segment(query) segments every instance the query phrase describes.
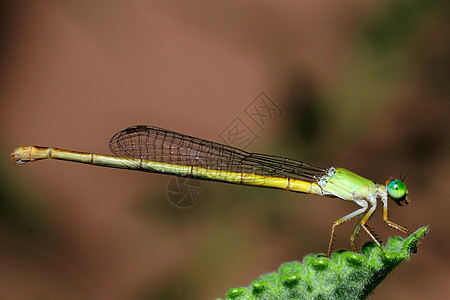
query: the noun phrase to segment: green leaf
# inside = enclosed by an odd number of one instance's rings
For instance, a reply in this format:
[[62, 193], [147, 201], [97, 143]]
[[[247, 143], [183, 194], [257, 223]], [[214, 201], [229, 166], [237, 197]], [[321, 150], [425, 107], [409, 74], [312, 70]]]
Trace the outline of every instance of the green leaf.
[[244, 300], [293, 299], [365, 299], [387, 276], [395, 268], [403, 261], [410, 259], [410, 255], [417, 252], [417, 243], [428, 233], [428, 227], [422, 227], [405, 239], [398, 237], [391, 237], [382, 250], [373, 242], [366, 243], [362, 248], [362, 254], [348, 251], [336, 251], [331, 259], [323, 256], [323, 254], [312, 254], [305, 256], [302, 263], [296, 261], [282, 264], [277, 272], [268, 273], [253, 281], [249, 287], [239, 287], [230, 289], [227, 293], [226, 300]]

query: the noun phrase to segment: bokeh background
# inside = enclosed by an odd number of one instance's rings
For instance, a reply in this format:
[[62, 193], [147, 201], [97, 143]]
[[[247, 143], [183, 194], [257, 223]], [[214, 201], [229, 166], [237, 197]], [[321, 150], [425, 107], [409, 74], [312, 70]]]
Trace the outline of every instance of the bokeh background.
[[[354, 205], [336, 199], [202, 181], [201, 200], [191, 209], [177, 209], [167, 200], [167, 183], [171, 177], [49, 160], [17, 166], [9, 158], [10, 152], [17, 146], [38, 145], [109, 154], [108, 139], [116, 132], [135, 124], [153, 125], [217, 141], [220, 134], [239, 116], [257, 137], [247, 150], [291, 157], [322, 166], [342, 166], [382, 184], [388, 178], [407, 174], [406, 181], [412, 201], [408, 207], [390, 206], [392, 219], [413, 229], [430, 224], [430, 232], [411, 261], [402, 265], [377, 289], [372, 299], [443, 299], [450, 296], [449, 192], [450, 6], [446, 0], [324, 1], [92, 1], [1, 1], [0, 138], [0, 299], [210, 299], [224, 296], [228, 288], [247, 285], [261, 274], [276, 270], [281, 263], [300, 259], [308, 253], [325, 252], [332, 222], [355, 209]], [[256, 126], [243, 111], [263, 90], [282, 110], [282, 114], [269, 120], [264, 128]], [[353, 222], [338, 228], [335, 248], [348, 248]], [[380, 210], [370, 222], [384, 240], [395, 233], [382, 223]], [[361, 233], [358, 246], [369, 239]]]

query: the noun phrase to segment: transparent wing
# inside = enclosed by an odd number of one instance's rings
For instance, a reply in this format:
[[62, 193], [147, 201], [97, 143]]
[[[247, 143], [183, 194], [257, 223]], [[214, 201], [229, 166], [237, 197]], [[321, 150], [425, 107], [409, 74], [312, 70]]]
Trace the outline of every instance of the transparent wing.
[[143, 125], [136, 125], [119, 132], [112, 137], [109, 144], [111, 152], [115, 155], [180, 165], [194, 166], [208, 169], [221, 170], [229, 172], [247, 173], [313, 181], [325, 174], [325, 169], [313, 166], [300, 161], [281, 157], [249, 152], [240, 149], [168, 130], [156, 127]]

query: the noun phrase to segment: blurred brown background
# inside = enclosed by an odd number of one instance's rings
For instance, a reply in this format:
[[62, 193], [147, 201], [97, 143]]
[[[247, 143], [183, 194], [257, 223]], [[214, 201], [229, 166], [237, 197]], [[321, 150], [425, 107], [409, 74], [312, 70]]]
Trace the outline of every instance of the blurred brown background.
[[[238, 116], [258, 135], [248, 150], [291, 157], [322, 166], [341, 166], [380, 183], [404, 173], [412, 202], [408, 207], [391, 207], [391, 219], [412, 229], [430, 224], [430, 232], [411, 262], [402, 264], [377, 290], [371, 299], [443, 299], [450, 296], [449, 191], [450, 8], [447, 0], [349, 1], [79, 1], [41, 1], [10, 1], [1, 3], [0, 136], [0, 299], [208, 299], [224, 296], [228, 288], [247, 285], [261, 274], [276, 270], [281, 263], [300, 259], [308, 253], [326, 251], [331, 223], [357, 207], [336, 199], [215, 183], [202, 182], [202, 196], [196, 207], [183, 211], [170, 204], [165, 194], [169, 177], [48, 160], [17, 167], [8, 157], [13, 147], [38, 145], [109, 154], [108, 140], [116, 132], [137, 123], [153, 125], [217, 141], [221, 132]], [[284, 111], [262, 129], [252, 124], [243, 111], [262, 90]], [[349, 248], [348, 239], [353, 223], [338, 228], [335, 248]], [[384, 240], [396, 233], [383, 224], [379, 210], [371, 223]], [[362, 233], [358, 245], [368, 240]]]

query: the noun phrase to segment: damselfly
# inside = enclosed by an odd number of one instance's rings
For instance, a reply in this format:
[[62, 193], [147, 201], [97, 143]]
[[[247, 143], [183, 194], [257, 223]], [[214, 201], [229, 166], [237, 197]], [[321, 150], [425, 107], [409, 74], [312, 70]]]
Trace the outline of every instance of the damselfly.
[[356, 204], [360, 207], [353, 212], [335, 221], [332, 226], [327, 256], [331, 254], [336, 226], [355, 217], [359, 218], [350, 237], [351, 248], [356, 251], [354, 240], [362, 228], [381, 249], [381, 244], [366, 223], [377, 207], [377, 201], [381, 200], [383, 207], [383, 220], [387, 225], [404, 233], [409, 233], [407, 228], [388, 220], [388, 198], [401, 206], [409, 203], [408, 192], [405, 184], [401, 179], [388, 180], [385, 185], [375, 183], [343, 168], [330, 167], [320, 168], [297, 160], [276, 156], [248, 152], [240, 149], [168, 130], [151, 126], [139, 125], [130, 127], [117, 133], [111, 138], [109, 146], [114, 156], [91, 153], [78, 152], [49, 147], [28, 146], [16, 148], [10, 156], [19, 164], [49, 158], [108, 167], [127, 169], [236, 184], [281, 189], [290, 191], [339, 198]]

